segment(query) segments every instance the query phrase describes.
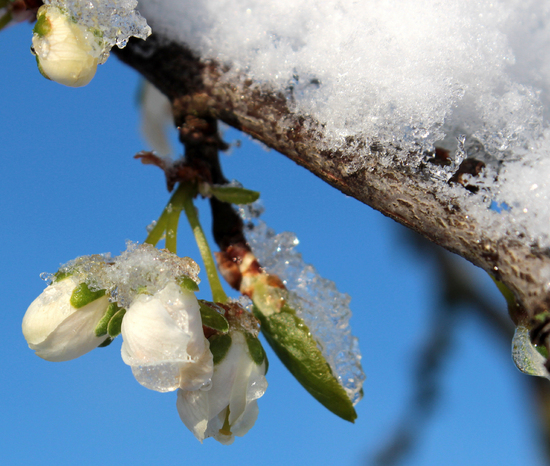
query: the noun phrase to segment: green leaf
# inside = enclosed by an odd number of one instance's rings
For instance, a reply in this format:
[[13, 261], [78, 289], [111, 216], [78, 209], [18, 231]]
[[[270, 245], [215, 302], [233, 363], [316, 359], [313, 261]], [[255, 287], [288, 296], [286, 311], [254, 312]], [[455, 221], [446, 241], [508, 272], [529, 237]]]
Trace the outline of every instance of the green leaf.
[[75, 288], [71, 296], [70, 300], [70, 304], [77, 309], [81, 308], [86, 305], [105, 295], [105, 290], [91, 291], [85, 281]]
[[[245, 331], [245, 337], [249, 352], [252, 359], [256, 364], [256, 365], [260, 365], [267, 359], [265, 351], [259, 339], [251, 334]], [[267, 367], [266, 370], [267, 373]]]
[[226, 333], [227, 334], [221, 334], [215, 335], [209, 338], [210, 350], [213, 356], [213, 361], [214, 365], [219, 364], [224, 359], [228, 352], [232, 342], [232, 339], [230, 335]]
[[186, 276], [182, 276], [177, 279], [177, 282], [184, 292], [186, 291], [197, 292], [199, 291], [199, 288], [196, 282], [192, 279], [191, 278]]
[[226, 333], [229, 329], [229, 324], [226, 318], [220, 313], [215, 305], [207, 302], [203, 300], [199, 300], [200, 311], [201, 315], [202, 325], [220, 332]]
[[120, 308], [113, 316], [110, 320], [107, 329], [108, 334], [111, 338], [115, 338], [117, 336], [121, 333], [121, 326], [123, 318], [127, 310]]
[[249, 204], [255, 202], [260, 196], [259, 192], [233, 186], [212, 185], [210, 189], [211, 194], [219, 200], [225, 202], [233, 204]]
[[120, 309], [116, 303], [110, 303], [105, 313], [97, 325], [95, 329], [95, 335], [98, 337], [108, 334], [108, 325], [110, 320], [116, 313]]
[[303, 320], [296, 316], [295, 311], [285, 304], [279, 312], [265, 315], [254, 305], [254, 313], [261, 323], [261, 329], [266, 339], [286, 367], [309, 393], [329, 410], [343, 419], [353, 423], [357, 415], [352, 403], [342, 386], [335, 377]]

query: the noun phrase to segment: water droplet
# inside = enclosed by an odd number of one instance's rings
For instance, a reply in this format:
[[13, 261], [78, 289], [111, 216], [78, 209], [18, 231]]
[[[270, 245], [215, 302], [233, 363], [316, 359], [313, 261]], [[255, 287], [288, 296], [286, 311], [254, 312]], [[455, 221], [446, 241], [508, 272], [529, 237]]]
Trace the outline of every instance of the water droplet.
[[157, 221], [155, 220], [148, 225], [147, 224], [146, 231], [149, 233], [154, 229], [157, 224]]

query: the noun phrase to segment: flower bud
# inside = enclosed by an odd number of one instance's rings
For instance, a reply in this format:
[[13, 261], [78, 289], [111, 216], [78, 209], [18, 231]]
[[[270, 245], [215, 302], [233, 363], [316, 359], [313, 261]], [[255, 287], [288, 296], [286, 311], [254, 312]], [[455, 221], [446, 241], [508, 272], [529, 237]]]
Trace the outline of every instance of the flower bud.
[[133, 373], [138, 382], [147, 388], [162, 392], [172, 391], [181, 388], [188, 390], [196, 390], [208, 384], [212, 378], [213, 364], [208, 341], [204, 336], [198, 302], [193, 292], [173, 282], [169, 282], [164, 288], [153, 295], [145, 294], [138, 295], [129, 307], [122, 322], [122, 331], [123, 343], [121, 352], [124, 362], [132, 367]]
[[234, 440], [234, 436], [244, 436], [255, 423], [258, 413], [257, 399], [263, 395], [267, 387], [265, 376], [267, 365], [267, 360], [258, 338], [240, 331], [233, 331], [228, 334], [216, 336], [210, 340], [215, 364], [211, 387], [208, 391], [200, 390], [192, 391], [178, 390], [177, 407], [181, 420], [201, 442], [206, 438], [212, 437], [224, 444], [231, 444]]
[[99, 52], [101, 45], [101, 38], [85, 27], [75, 22], [65, 13], [55, 6], [44, 5], [38, 11], [32, 42], [39, 70], [48, 79], [70, 87], [79, 87], [87, 85], [94, 76], [97, 68]]
[[70, 360], [78, 357], [92, 350], [104, 342], [108, 335], [97, 337], [95, 333], [95, 328], [109, 306], [108, 298], [103, 291], [90, 291], [86, 284], [79, 281], [74, 276], [68, 276], [49, 285], [43, 292], [29, 307], [23, 319], [22, 330], [25, 338], [30, 348], [36, 351], [37, 355], [44, 359], [57, 362]]

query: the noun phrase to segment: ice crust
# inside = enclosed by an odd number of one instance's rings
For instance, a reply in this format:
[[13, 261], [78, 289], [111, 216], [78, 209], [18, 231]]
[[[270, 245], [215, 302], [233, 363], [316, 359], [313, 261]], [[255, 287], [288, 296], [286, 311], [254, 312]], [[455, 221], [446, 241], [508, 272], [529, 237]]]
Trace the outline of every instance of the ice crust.
[[[167, 284], [185, 276], [190, 278], [198, 284], [200, 280], [198, 274], [200, 270], [198, 264], [188, 257], [180, 257], [166, 250], [157, 248], [149, 244], [142, 244], [127, 242], [127, 248], [120, 256], [112, 257], [110, 253], [100, 255], [82, 256], [61, 266], [58, 273], [71, 273], [81, 281], [85, 281], [92, 290], [106, 289], [110, 294], [110, 302], [116, 302], [121, 308], [128, 308], [138, 294], [145, 292], [149, 295], [153, 295], [165, 288]], [[47, 274], [42, 274], [42, 278], [50, 281], [55, 279], [55, 275]]]
[[[386, 165], [400, 163], [419, 173], [419, 185], [427, 174], [431, 188], [435, 179], [441, 187], [437, 196], [468, 208], [468, 213], [483, 224], [488, 220], [494, 237], [518, 233], [542, 247], [549, 247], [549, 167], [550, 136], [548, 122], [550, 107], [550, 3], [538, 0], [465, 1], [460, 0], [205, 0], [198, 2], [187, 0], [141, 0], [140, 10], [156, 31], [189, 46], [206, 59], [214, 59], [231, 67], [228, 77], [238, 85], [242, 74], [265, 86], [285, 94], [296, 113], [312, 117], [322, 125], [322, 142], [328, 149], [341, 150], [346, 162], [341, 169], [346, 173], [369, 168], [374, 159]], [[482, 159], [488, 166], [478, 195], [448, 187], [446, 183], [464, 156]], [[452, 163], [448, 168], [422, 163], [435, 144], [451, 150]], [[369, 151], [369, 145], [374, 142], [397, 149], [391, 157]], [[496, 217], [490, 208], [492, 202], [509, 206]], [[366, 140], [367, 145], [354, 145], [360, 139]], [[457, 138], [463, 139], [462, 148], [457, 143]]]
[[116, 45], [120, 48], [125, 47], [129, 38], [133, 36], [145, 40], [151, 33], [151, 28], [147, 25], [147, 21], [135, 10], [138, 4], [137, 0], [45, 0], [43, 3], [58, 7], [63, 11], [67, 11], [73, 20], [89, 29], [95, 33], [99, 32], [102, 40], [101, 47], [96, 52], [100, 63], [104, 63], [108, 58], [111, 48]]
[[518, 369], [522, 372], [529, 375], [543, 377], [550, 380], [550, 375], [545, 366], [546, 359], [538, 352], [531, 342], [529, 335], [529, 330], [525, 327], [519, 325], [516, 329], [512, 343], [512, 358]]
[[256, 203], [251, 206], [241, 206], [239, 213], [246, 223], [245, 236], [254, 254], [267, 272], [279, 276], [289, 291], [289, 304], [304, 321], [333, 372], [354, 404], [362, 398], [362, 387], [365, 377], [361, 365], [361, 355], [357, 338], [352, 335], [349, 321], [352, 313], [349, 307], [350, 296], [337, 290], [335, 283], [320, 276], [313, 266], [304, 262], [301, 255], [294, 248], [300, 243], [294, 233], [288, 232], [277, 234], [262, 221], [256, 220], [262, 211], [261, 204]]

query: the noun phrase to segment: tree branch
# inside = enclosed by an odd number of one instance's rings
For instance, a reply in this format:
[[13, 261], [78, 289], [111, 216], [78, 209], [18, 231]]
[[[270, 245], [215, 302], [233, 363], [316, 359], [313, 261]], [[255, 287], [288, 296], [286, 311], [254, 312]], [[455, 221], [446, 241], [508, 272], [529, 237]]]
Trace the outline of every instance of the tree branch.
[[550, 308], [550, 295], [543, 269], [550, 267], [550, 255], [548, 251], [541, 251], [512, 236], [496, 241], [465, 211], [439, 199], [437, 193], [447, 187], [444, 181], [433, 180], [430, 188], [421, 182], [420, 177], [405, 165], [387, 165], [380, 163], [380, 153], [392, 156], [396, 149], [359, 141], [351, 141], [366, 157], [367, 165], [349, 175], [343, 154], [326, 150], [320, 124], [307, 116], [294, 113], [291, 109], [291, 103], [282, 95], [251, 81], [244, 73], [239, 76], [239, 83], [235, 85], [235, 73], [231, 79], [227, 77], [229, 70], [213, 62], [202, 62], [187, 49], [157, 36], [152, 36], [145, 42], [133, 41], [124, 49], [116, 52], [121, 60], [133, 67], [169, 97], [172, 102], [177, 126], [183, 125], [188, 114], [214, 117], [248, 134], [293, 160], [344, 193], [370, 206], [452, 252], [456, 253], [495, 276], [513, 291], [518, 303], [519, 320], [526, 320]]

